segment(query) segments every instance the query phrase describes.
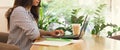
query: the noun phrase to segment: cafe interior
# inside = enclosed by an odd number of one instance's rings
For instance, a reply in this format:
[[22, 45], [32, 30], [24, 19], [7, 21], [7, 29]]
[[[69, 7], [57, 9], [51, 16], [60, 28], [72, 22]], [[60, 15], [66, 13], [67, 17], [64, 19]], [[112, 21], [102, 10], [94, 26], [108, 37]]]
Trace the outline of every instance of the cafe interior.
[[[120, 21], [119, 23], [120, 19], [120, 0], [41, 0], [40, 4], [39, 13], [39, 18], [37, 24], [39, 25], [37, 25], [39, 29], [42, 29], [47, 31], [51, 31], [59, 29], [64, 31], [64, 35], [62, 36], [66, 36], [66, 37], [61, 37], [53, 38], [55, 37], [45, 36], [41, 37], [33, 42], [31, 47], [30, 50], [120, 50]], [[14, 2], [14, 0], [0, 0], [0, 50], [20, 50], [19, 46], [10, 44], [7, 44], [7, 42], [10, 32], [8, 29], [8, 22], [5, 16], [6, 11], [13, 6]], [[67, 37], [67, 34], [69, 36], [73, 35], [78, 37], [77, 38], [73, 37]]]

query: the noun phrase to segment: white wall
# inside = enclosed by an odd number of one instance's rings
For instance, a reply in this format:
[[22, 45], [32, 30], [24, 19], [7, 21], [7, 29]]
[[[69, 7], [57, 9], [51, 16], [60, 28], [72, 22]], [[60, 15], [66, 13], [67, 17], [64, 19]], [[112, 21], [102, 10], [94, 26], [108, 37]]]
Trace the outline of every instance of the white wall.
[[14, 0], [0, 0], [0, 7], [11, 7], [13, 4]]
[[120, 2], [119, 4], [120, 0], [112, 0], [112, 17], [113, 23], [114, 23], [120, 26]]
[[0, 0], [0, 32], [8, 32], [7, 29], [7, 21], [4, 15], [5, 15], [5, 11], [6, 12], [8, 8], [12, 7], [12, 6], [14, 2], [14, 0]]

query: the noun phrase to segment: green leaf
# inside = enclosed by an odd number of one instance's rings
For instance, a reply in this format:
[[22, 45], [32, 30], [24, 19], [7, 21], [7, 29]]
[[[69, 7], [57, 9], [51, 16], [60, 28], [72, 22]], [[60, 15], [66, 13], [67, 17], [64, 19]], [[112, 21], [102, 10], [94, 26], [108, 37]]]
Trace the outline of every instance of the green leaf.
[[100, 28], [100, 31], [104, 29], [106, 26], [105, 24], [102, 24]]
[[120, 31], [120, 27], [119, 26], [118, 31]]
[[115, 29], [113, 29], [114, 34], [117, 30]]
[[95, 29], [92, 29], [92, 34], [96, 34], [96, 33]]
[[97, 34], [101, 31], [99, 30], [100, 26], [99, 25], [95, 25], [97, 26], [94, 26], [96, 33]]
[[71, 18], [71, 22], [74, 23], [76, 23], [77, 17], [73, 16]]
[[112, 36], [112, 32], [108, 31], [108, 36]]
[[95, 10], [100, 13], [102, 11], [99, 10]]

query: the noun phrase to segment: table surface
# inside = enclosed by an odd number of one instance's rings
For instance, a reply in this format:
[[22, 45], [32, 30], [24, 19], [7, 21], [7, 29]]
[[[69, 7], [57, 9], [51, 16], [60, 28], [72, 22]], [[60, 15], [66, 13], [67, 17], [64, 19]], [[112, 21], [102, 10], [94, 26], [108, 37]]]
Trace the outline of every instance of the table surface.
[[54, 46], [50, 46], [36, 45], [32, 45], [31, 49], [29, 50], [120, 50], [120, 41], [118, 40], [113, 39], [105, 37], [95, 36], [90, 36], [92, 37], [88, 36], [83, 37], [82, 39], [78, 39], [81, 41], [75, 43], [63, 46], [58, 47]]

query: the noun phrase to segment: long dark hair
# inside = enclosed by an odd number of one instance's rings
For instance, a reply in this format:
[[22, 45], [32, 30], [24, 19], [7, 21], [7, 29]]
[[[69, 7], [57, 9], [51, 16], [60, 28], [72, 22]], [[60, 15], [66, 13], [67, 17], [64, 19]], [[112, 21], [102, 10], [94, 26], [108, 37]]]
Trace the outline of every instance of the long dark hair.
[[9, 30], [10, 22], [10, 18], [11, 14], [15, 7], [16, 8], [18, 6], [22, 6], [26, 8], [26, 7], [31, 6], [32, 6], [31, 8], [31, 10], [30, 10], [34, 17], [36, 21], [38, 21], [39, 15], [39, 10], [40, 4], [39, 2], [38, 6], [33, 6], [32, 7], [33, 1], [34, 0], [15, 0], [14, 3], [13, 7], [8, 9], [8, 10], [5, 15], [6, 19], [7, 17], [8, 24], [8, 28]]

